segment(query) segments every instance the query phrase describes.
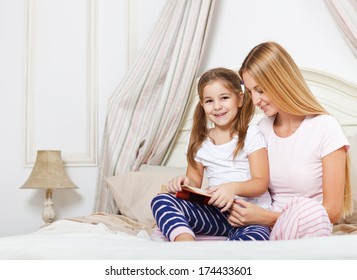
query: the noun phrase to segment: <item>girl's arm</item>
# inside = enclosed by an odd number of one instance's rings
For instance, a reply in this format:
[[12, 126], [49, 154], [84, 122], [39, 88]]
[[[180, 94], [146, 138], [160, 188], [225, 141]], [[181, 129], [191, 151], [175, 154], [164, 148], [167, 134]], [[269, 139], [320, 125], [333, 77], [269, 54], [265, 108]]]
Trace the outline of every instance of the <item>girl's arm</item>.
[[196, 187], [201, 188], [203, 180], [204, 168], [202, 164], [198, 162], [196, 162], [196, 168], [195, 168], [189, 164], [188, 165], [186, 172], [186, 176], [190, 179], [189, 185], [193, 187]]
[[337, 223], [339, 220], [343, 210], [344, 192], [345, 178], [345, 174], [346, 152], [344, 147], [343, 147], [329, 154], [322, 158], [323, 187], [323, 204], [329, 216], [331, 223]]
[[263, 195], [268, 189], [269, 179], [269, 166], [267, 150], [264, 147], [250, 154], [248, 157], [250, 167], [251, 179], [241, 182], [232, 182], [223, 184], [211, 189], [210, 192], [214, 192], [218, 189], [226, 190], [231, 192], [231, 194], [240, 196], [245, 197], [254, 197]]
[[241, 182], [232, 182], [219, 185], [215, 187], [210, 188], [208, 192], [212, 194], [212, 198], [210, 199], [209, 203], [220, 208], [222, 212], [227, 211], [232, 205], [234, 200], [234, 196], [236, 195], [244, 197], [254, 197], [263, 195], [268, 189], [269, 179], [269, 168], [268, 157], [266, 148], [262, 148], [250, 154], [248, 157], [250, 167], [251, 179]]
[[203, 180], [203, 168], [202, 164], [198, 163], [197, 164], [197, 169], [196, 169], [192, 166], [189, 163], [186, 172], [186, 176], [183, 175], [181, 176], [176, 177], [169, 182], [168, 185], [168, 191], [171, 193], [175, 193], [179, 191], [181, 191], [181, 185], [183, 184], [191, 186], [200, 188]]

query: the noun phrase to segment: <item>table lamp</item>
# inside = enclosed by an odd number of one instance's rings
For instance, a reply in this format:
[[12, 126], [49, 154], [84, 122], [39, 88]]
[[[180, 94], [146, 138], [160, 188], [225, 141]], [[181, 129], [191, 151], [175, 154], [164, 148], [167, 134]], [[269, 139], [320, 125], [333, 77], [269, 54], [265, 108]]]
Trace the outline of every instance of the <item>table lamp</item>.
[[78, 188], [70, 179], [67, 174], [65, 170], [63, 162], [61, 156], [61, 151], [57, 150], [38, 150], [37, 155], [36, 162], [30, 175], [26, 182], [21, 186], [21, 189], [45, 189], [46, 191], [44, 206], [42, 217], [46, 224], [52, 223], [55, 219], [56, 215], [53, 206], [52, 195], [53, 189], [73, 189]]

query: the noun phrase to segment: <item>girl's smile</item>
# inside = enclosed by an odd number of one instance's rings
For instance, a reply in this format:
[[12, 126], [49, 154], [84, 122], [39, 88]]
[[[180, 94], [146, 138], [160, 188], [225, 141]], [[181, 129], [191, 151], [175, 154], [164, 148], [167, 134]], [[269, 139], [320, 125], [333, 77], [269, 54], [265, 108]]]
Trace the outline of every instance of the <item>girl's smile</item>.
[[215, 124], [216, 127], [224, 127], [229, 128], [235, 119], [237, 115], [239, 106], [241, 106], [240, 101], [235, 93], [224, 85], [221, 81], [217, 80], [209, 84], [204, 88], [202, 105], [208, 119]]

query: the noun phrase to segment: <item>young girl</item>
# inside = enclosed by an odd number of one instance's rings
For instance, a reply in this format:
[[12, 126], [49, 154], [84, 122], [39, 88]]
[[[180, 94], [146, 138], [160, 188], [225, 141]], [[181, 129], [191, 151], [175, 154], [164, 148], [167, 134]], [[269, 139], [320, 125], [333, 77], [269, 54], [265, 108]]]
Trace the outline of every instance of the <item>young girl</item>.
[[[201, 234], [219, 236], [227, 236], [231, 240], [268, 240], [270, 231], [268, 227], [257, 225], [251, 225], [235, 228], [230, 225], [228, 221], [229, 210], [236, 196], [239, 196], [266, 209], [270, 209], [271, 201], [267, 188], [269, 180], [268, 160], [265, 140], [258, 127], [254, 125], [248, 126], [254, 114], [254, 106], [250, 98], [244, 97], [241, 87], [241, 81], [237, 73], [232, 70], [221, 68], [216, 68], [208, 71], [201, 76], [198, 85], [199, 102], [194, 113], [193, 125], [187, 153], [188, 164], [186, 176], [179, 176], [168, 183], [169, 194], [160, 194], [154, 198], [151, 204], [153, 214], [159, 228], [169, 241], [186, 241], [195, 240], [195, 234]], [[209, 185], [208, 192], [212, 194], [209, 205], [205, 205], [180, 199], [174, 196], [175, 192], [181, 191], [181, 185], [184, 184], [200, 188], [203, 180], [204, 171], [208, 179]], [[207, 121], [213, 122], [214, 127], [210, 129]]]

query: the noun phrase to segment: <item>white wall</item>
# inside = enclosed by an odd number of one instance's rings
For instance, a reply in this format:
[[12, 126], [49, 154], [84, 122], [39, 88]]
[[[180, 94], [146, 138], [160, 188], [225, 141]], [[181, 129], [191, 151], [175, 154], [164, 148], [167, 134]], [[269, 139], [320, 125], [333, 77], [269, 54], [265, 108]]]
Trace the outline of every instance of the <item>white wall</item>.
[[[59, 218], [87, 215], [91, 213], [93, 208], [98, 167], [95, 163], [70, 164], [82, 155], [88, 153], [88, 139], [93, 136], [88, 130], [88, 112], [95, 117], [95, 156], [99, 157], [99, 153], [105, 120], [107, 101], [120, 82], [127, 70], [128, 64], [148, 36], [165, 0], [76, 0], [0, 0], [0, 126], [1, 130], [0, 145], [0, 235], [15, 234], [30, 232], [40, 227], [42, 223], [41, 215], [44, 192], [40, 190], [25, 190], [19, 189], [31, 172], [31, 168], [25, 167], [26, 151], [45, 147], [62, 149], [69, 163], [67, 170], [72, 180], [80, 187], [76, 190], [59, 190], [54, 192], [54, 202]], [[219, 66], [236, 67], [240, 65], [246, 53], [256, 44], [268, 40], [278, 41], [288, 49], [299, 65], [330, 72], [357, 84], [357, 61], [345, 43], [322, 0], [217, 0], [216, 8], [208, 44], [200, 69], [200, 73], [209, 68]], [[96, 18], [95, 33], [97, 43], [93, 57], [83, 55], [87, 45], [87, 5], [95, 4]], [[28, 67], [27, 4], [31, 2], [37, 8], [33, 14], [33, 23], [41, 25], [31, 34], [35, 41], [30, 41], [37, 52], [31, 63], [30, 80], [27, 71]], [[33, 111], [35, 120], [28, 120], [26, 95], [37, 97]], [[96, 94], [95, 110], [87, 110], [88, 90], [92, 90]], [[34, 136], [35, 144], [26, 146], [29, 139], [25, 129], [29, 124], [33, 125], [29, 135]], [[88, 67], [96, 71], [90, 80], [89, 86], [86, 71]], [[28, 80], [33, 82], [29, 90]], [[57, 130], [53, 130], [52, 124], [56, 124]], [[95, 64], [87, 65], [94, 59]], [[128, 4], [132, 8], [128, 14]]]
[[207, 49], [201, 66], [200, 73], [209, 68], [217, 66], [235, 67], [240, 66], [245, 56], [255, 45], [265, 41], [277, 41], [288, 50], [299, 66], [317, 69], [323, 71], [329, 72], [357, 84], [357, 59], [347, 45], [325, 4], [323, 0], [271, 0], [267, 1], [261, 0], [218, 0], [217, 7], [212, 26], [209, 45]]
[[[44, 198], [44, 191], [19, 189], [31, 172], [31, 167], [26, 166], [26, 158], [33, 160], [37, 149], [60, 149], [68, 165], [66, 169], [71, 179], [80, 188], [75, 190], [55, 190], [53, 196], [57, 217], [61, 218], [88, 215], [93, 211], [98, 165], [90, 159], [81, 163], [77, 161], [89, 154], [89, 139], [94, 137], [95, 151], [98, 162], [108, 99], [119, 84], [128, 67], [128, 25], [128, 0], [0, 0], [0, 110], [1, 114], [0, 123], [1, 132], [0, 147], [0, 235], [16, 234], [30, 232], [39, 228], [43, 222], [41, 216]], [[150, 2], [141, 0], [130, 0], [130, 5], [136, 10], [132, 12], [131, 45], [137, 45], [132, 53], [136, 52], [143, 43], [161, 10], [164, 0], [154, 0]], [[96, 18], [95, 27], [92, 31], [96, 36], [96, 49], [91, 58], [88, 54], [88, 8], [95, 4]], [[96, 111], [87, 107], [89, 90], [96, 94], [95, 106]], [[88, 130], [88, 118], [95, 115], [94, 134]], [[90, 67], [96, 71], [96, 75], [89, 77], [87, 71]], [[25, 129], [30, 125], [32, 129], [28, 136]], [[96, 65], [88, 64], [90, 59], [95, 61]], [[33, 103], [28, 106], [28, 95]], [[28, 31], [28, 21], [33, 29]], [[30, 114], [26, 110], [27, 105], [31, 110]], [[29, 149], [31, 156], [25, 155]], [[29, 79], [27, 69], [31, 71]], [[33, 9], [29, 14], [28, 7]], [[29, 114], [33, 119], [29, 120]]]

